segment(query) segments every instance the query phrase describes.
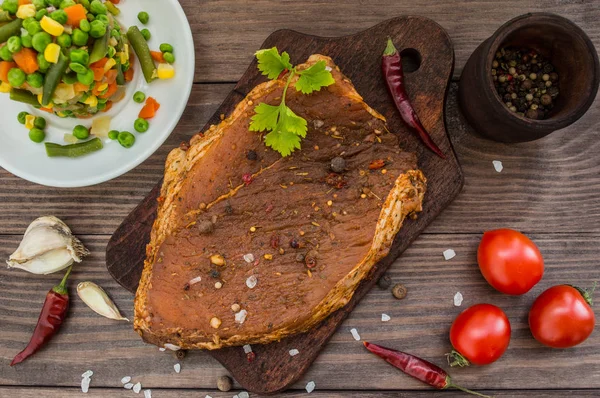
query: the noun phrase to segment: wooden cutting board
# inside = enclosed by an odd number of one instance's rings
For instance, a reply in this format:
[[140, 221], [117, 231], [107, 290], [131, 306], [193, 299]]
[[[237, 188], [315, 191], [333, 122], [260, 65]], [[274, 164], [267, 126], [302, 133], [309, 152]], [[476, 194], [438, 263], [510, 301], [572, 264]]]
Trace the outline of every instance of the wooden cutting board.
[[[435, 22], [423, 17], [399, 17], [381, 23], [370, 29], [351, 36], [332, 38], [317, 37], [288, 30], [275, 31], [263, 44], [262, 49], [277, 46], [279, 50], [289, 52], [293, 64], [303, 63], [312, 53], [319, 53], [332, 57], [343, 73], [350, 78], [367, 103], [387, 118], [389, 130], [400, 135], [403, 148], [418, 153], [419, 166], [429, 180], [423, 211], [416, 220], [407, 220], [395, 240], [389, 255], [374, 267], [368, 278], [360, 285], [349, 304], [335, 313], [310, 332], [285, 339], [277, 343], [252, 346], [257, 358], [249, 364], [241, 347], [228, 348], [209, 352], [229, 370], [234, 378], [247, 390], [263, 394], [274, 393], [285, 389], [301, 377], [351, 310], [410, 244], [462, 190], [463, 175], [447, 135], [444, 122], [445, 99], [454, 64], [454, 54], [452, 44], [446, 32]], [[135, 293], [142, 272], [146, 246], [155, 216], [161, 181], [125, 220], [114, 234], [107, 247], [106, 259], [109, 272], [126, 289]], [[407, 89], [422, 122], [447, 156], [447, 160], [442, 160], [424, 147], [415, 136], [403, 123], [386, 88], [381, 72], [381, 56], [388, 37], [392, 38], [403, 56], [406, 70], [417, 69], [406, 75]], [[265, 80], [260, 74], [254, 60], [236, 86], [204, 128], [219, 122], [221, 114], [228, 115], [253, 87]], [[288, 351], [294, 347], [302, 354], [291, 358]]]

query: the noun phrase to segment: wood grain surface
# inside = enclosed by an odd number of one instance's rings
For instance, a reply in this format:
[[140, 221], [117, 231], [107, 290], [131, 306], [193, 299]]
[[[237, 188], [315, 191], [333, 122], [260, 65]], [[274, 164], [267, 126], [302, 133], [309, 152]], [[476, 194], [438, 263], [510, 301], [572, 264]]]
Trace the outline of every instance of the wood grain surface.
[[[396, 237], [388, 255], [372, 269], [358, 288], [348, 304], [306, 333], [289, 337], [272, 344], [254, 346], [255, 360], [250, 364], [240, 346], [210, 351], [211, 355], [224, 365], [244, 388], [256, 393], [273, 393], [285, 390], [307, 370], [347, 315], [383, 274], [389, 266], [409, 245], [458, 195], [463, 185], [463, 176], [450, 144], [444, 124], [445, 98], [454, 63], [453, 49], [447, 35], [434, 21], [421, 17], [399, 17], [381, 23], [356, 35], [339, 38], [326, 38], [310, 36], [287, 30], [280, 30], [270, 35], [260, 48], [275, 47], [290, 54], [292, 64], [299, 64], [313, 54], [324, 54], [330, 56], [369, 105], [386, 117], [389, 130], [399, 135], [402, 149], [418, 154], [418, 168], [427, 176], [427, 190], [422, 211], [416, 220], [407, 220]], [[122, 223], [108, 243], [106, 261], [109, 272], [121, 285], [132, 292], [137, 288], [145, 258], [146, 245], [149, 241], [150, 233], [160, 192], [157, 186]], [[418, 69], [406, 75], [406, 88], [413, 98], [413, 104], [426, 129], [447, 156], [445, 160], [426, 149], [401, 120], [380, 74], [382, 50], [388, 37], [393, 38], [400, 52], [406, 49], [417, 50], [420, 61]], [[252, 89], [265, 80], [253, 61], [234, 89], [210, 120], [208, 124], [218, 123], [222, 115], [229, 115], [233, 109]], [[292, 359], [289, 355], [289, 349], [298, 349], [304, 354]]]
[[[600, 238], [600, 100], [574, 125], [536, 142], [516, 145], [499, 144], [476, 137], [456, 108], [456, 87], [453, 83], [447, 102], [447, 128], [467, 178], [461, 194], [391, 268], [391, 276], [409, 287], [409, 295], [405, 301], [396, 301], [389, 292], [372, 289], [353, 312], [305, 376], [284, 397], [306, 396], [303, 387], [312, 379], [318, 385], [312, 397], [457, 397], [463, 394], [433, 391], [366, 354], [350, 336], [349, 329], [356, 326], [363, 338], [411, 351], [443, 365], [449, 324], [460, 309], [452, 306], [452, 296], [459, 290], [466, 296], [463, 307], [485, 300], [504, 307], [516, 332], [506, 356], [490, 367], [452, 370], [456, 382], [501, 397], [589, 397], [600, 395], [600, 335], [597, 331], [583, 346], [563, 351], [544, 349], [528, 336], [525, 313], [538, 292], [556, 283], [588, 284], [600, 278], [597, 243]], [[355, 33], [393, 16], [411, 13], [433, 18], [447, 30], [455, 45], [457, 78], [469, 54], [503, 22], [527, 11], [554, 11], [577, 22], [600, 49], [600, 2], [592, 0], [509, 0], [505, 1], [407, 0], [288, 1], [180, 0], [194, 29], [197, 55], [196, 83], [185, 114], [171, 137], [159, 151], [133, 171], [109, 183], [83, 189], [49, 189], [23, 181], [0, 169], [0, 260], [12, 253], [27, 225], [38, 215], [55, 214], [66, 220], [94, 252], [74, 273], [70, 292], [80, 280], [93, 280], [105, 287], [126, 315], [132, 316], [132, 295], [115, 284], [104, 267], [104, 251], [109, 238], [127, 214], [145, 197], [161, 176], [166, 153], [199, 130], [224, 100], [246, 68], [258, 46], [274, 29], [287, 28], [327, 36]], [[120, 389], [120, 378], [130, 374], [154, 391], [153, 397], [231, 397], [235, 393], [216, 393], [216, 377], [227, 373], [219, 363], [204, 353], [193, 353], [183, 361], [180, 375], [173, 371], [174, 358], [142, 343], [129, 325], [99, 318], [76, 297], [65, 327], [52, 343], [20, 368], [8, 368], [9, 361], [26, 344], [47, 290], [60, 279], [58, 275], [42, 277], [0, 268], [0, 397], [20, 398], [80, 396], [80, 375], [89, 368], [95, 371], [89, 396], [104, 397], [133, 396], [132, 392]], [[507, 226], [527, 231], [540, 246], [548, 266], [545, 277], [535, 290], [525, 297], [511, 298], [496, 294], [482, 279], [476, 267], [475, 250], [482, 230]], [[445, 263], [440, 252], [453, 247], [459, 255], [453, 260]], [[503, 160], [504, 172], [495, 173], [491, 160]], [[379, 316], [384, 311], [392, 316], [390, 323], [380, 323]]]

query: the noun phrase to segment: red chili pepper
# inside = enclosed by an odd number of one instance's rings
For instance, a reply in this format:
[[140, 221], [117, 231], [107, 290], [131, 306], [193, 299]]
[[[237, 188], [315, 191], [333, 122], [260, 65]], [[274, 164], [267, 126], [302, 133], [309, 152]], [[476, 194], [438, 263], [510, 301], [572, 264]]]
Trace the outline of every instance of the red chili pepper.
[[382, 69], [388, 88], [394, 100], [396, 106], [404, 122], [415, 130], [425, 145], [444, 160], [445, 156], [441, 150], [435, 143], [420, 121], [411, 103], [405, 88], [404, 76], [400, 54], [395, 47], [391, 39], [388, 39], [387, 46], [383, 54]]
[[42, 347], [57, 333], [65, 318], [69, 307], [69, 297], [66, 285], [67, 279], [71, 272], [72, 267], [71, 265], [60, 284], [51, 289], [47, 295], [37, 324], [30, 341], [26, 348], [18, 354], [17, 354], [9, 366], [13, 366], [20, 363], [37, 352]]
[[370, 343], [364, 342], [365, 347], [371, 352], [385, 360], [392, 365], [407, 374], [431, 386], [441, 390], [451, 388], [455, 388], [467, 393], [481, 397], [490, 398], [489, 396], [469, 390], [454, 384], [447, 372], [438, 366], [415, 356], [400, 351], [394, 350]]

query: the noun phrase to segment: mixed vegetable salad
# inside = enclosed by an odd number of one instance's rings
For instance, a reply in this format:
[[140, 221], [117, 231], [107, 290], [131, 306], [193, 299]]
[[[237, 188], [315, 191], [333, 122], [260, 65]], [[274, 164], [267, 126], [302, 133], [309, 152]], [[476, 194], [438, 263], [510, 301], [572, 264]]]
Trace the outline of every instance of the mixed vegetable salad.
[[[119, 24], [116, 18], [121, 12], [117, 5], [122, 0], [4, 0], [0, 7], [0, 93], [9, 93], [12, 100], [27, 104], [60, 117], [89, 118], [101, 112], [105, 112], [126, 96], [126, 84], [134, 79], [134, 52], [139, 60], [145, 80], [149, 83], [156, 79], [172, 79], [175, 75], [173, 46], [167, 43], [160, 44], [160, 51], [150, 51], [147, 41], [151, 35], [150, 31], [133, 26], [127, 29]], [[130, 148], [135, 142], [135, 136], [129, 132], [121, 132], [110, 129], [110, 117], [96, 117], [91, 126], [77, 125], [72, 132], [64, 135], [65, 146], [56, 144], [46, 143], [47, 156], [62, 156], [77, 157], [102, 149], [102, 138], [117, 140], [123, 147]], [[132, 99], [138, 103], [145, 103], [132, 127], [139, 133], [145, 133], [149, 127], [148, 119], [153, 118], [160, 105], [156, 100], [138, 91]], [[46, 120], [42, 117], [23, 112], [18, 115], [19, 122], [29, 129], [29, 137], [34, 142], [39, 143], [45, 140]], [[145, 25], [150, 21], [150, 15], [143, 11], [138, 14], [138, 21]]]

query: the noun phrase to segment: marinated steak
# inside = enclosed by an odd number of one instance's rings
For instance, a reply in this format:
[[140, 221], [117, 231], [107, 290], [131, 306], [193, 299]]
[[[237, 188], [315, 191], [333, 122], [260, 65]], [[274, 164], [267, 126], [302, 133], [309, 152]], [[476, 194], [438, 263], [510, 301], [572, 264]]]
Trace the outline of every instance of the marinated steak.
[[346, 304], [373, 266], [388, 253], [394, 238], [406, 217], [420, 211], [427, 181], [418, 169], [416, 155], [401, 150], [396, 136], [387, 131], [384, 118], [364, 102], [351, 83], [327, 56], [312, 55], [302, 69], [324, 59], [331, 69], [336, 83], [310, 95], [302, 95], [291, 87], [286, 102], [294, 112], [308, 121], [309, 130], [300, 150], [285, 158], [265, 146], [261, 135], [248, 129], [255, 106], [261, 102], [278, 104], [287, 76], [258, 85], [221, 123], [194, 137], [189, 146], [173, 150], [168, 156], [157, 218], [153, 227], [143, 273], [135, 300], [135, 328], [145, 341], [161, 346], [168, 343], [186, 349], [215, 349], [228, 346], [271, 342], [306, 331]]

